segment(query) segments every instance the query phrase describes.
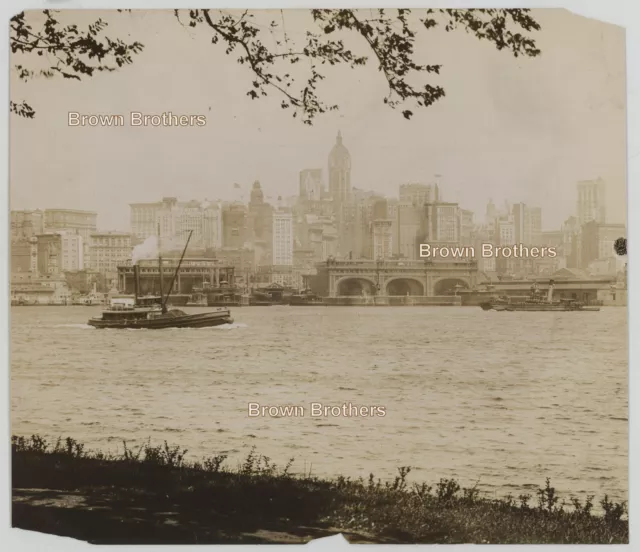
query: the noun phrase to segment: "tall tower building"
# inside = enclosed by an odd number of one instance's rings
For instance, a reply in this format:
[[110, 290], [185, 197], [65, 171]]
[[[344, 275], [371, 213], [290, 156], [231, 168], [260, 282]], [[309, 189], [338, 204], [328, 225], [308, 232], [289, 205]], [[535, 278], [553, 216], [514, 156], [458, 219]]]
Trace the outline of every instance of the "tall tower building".
[[341, 132], [339, 131], [334, 145], [329, 155], [328, 161], [329, 177], [329, 191], [336, 205], [341, 205], [349, 200], [351, 195], [351, 159], [350, 154], [346, 147], [343, 145]]
[[424, 220], [425, 225], [424, 232], [424, 243], [437, 244], [458, 244], [460, 240], [460, 209], [458, 203], [442, 202], [426, 203], [423, 207], [425, 215]]
[[322, 179], [322, 169], [303, 169], [299, 175], [299, 195], [300, 199], [310, 201], [319, 201], [323, 198], [324, 192], [324, 185]]
[[273, 265], [282, 266], [293, 266], [293, 248], [294, 244], [293, 227], [293, 217], [291, 212], [285, 209], [280, 209], [273, 213], [273, 244], [272, 248], [273, 254]]
[[578, 196], [577, 209], [578, 222], [581, 227], [588, 222], [593, 221], [599, 224], [604, 224], [606, 212], [605, 183], [601, 177], [595, 180], [585, 181], [581, 181], [577, 183], [577, 192]]
[[424, 207], [420, 205], [408, 204], [399, 204], [396, 211], [395, 222], [396, 220], [397, 236], [396, 240], [397, 246], [394, 252], [405, 258], [413, 260], [418, 259], [419, 245], [425, 225], [424, 220]]
[[512, 211], [514, 230], [514, 237], [516, 245], [520, 243], [527, 246], [539, 245], [541, 236], [541, 208], [529, 206], [523, 203], [517, 203], [512, 206]]
[[222, 230], [223, 236], [222, 243], [223, 247], [239, 249], [243, 248], [247, 240], [247, 208], [242, 203], [233, 203], [225, 205], [222, 211]]
[[498, 212], [495, 205], [491, 199], [487, 204], [485, 216], [485, 223], [489, 225], [493, 225], [498, 215]]

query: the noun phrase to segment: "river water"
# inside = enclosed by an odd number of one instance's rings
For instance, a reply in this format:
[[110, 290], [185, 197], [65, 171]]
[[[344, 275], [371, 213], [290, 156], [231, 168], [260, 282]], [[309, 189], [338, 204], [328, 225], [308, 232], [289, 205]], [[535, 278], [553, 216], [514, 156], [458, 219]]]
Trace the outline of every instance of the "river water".
[[[411, 480], [432, 483], [449, 476], [492, 495], [530, 493], [548, 477], [562, 495], [608, 494], [619, 501], [628, 499], [628, 361], [627, 308], [603, 308], [600, 312], [536, 313], [501, 313], [469, 307], [272, 307], [234, 308], [234, 325], [215, 328], [162, 330], [96, 330], [86, 325], [87, 318], [100, 313], [98, 307], [15, 307], [11, 309], [12, 403], [12, 434], [72, 437], [92, 448], [121, 453], [123, 443], [180, 444], [192, 459], [226, 452], [233, 467], [253, 448], [281, 465], [294, 456], [294, 471], [325, 475], [393, 477], [399, 466], [412, 466]], [[311, 417], [310, 406], [313, 402], [328, 406], [381, 406], [387, 414], [370, 417]], [[249, 417], [249, 402], [267, 406], [300, 405], [305, 416]]]

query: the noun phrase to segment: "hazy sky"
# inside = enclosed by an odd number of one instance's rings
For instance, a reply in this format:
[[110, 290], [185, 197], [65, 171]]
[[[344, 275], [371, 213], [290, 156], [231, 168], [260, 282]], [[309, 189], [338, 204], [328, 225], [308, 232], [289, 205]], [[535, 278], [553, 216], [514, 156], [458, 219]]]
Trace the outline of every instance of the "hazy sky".
[[[109, 22], [107, 36], [140, 41], [146, 46], [130, 66], [80, 82], [58, 78], [33, 80], [23, 84], [13, 73], [11, 99], [27, 101], [38, 111], [34, 120], [11, 117], [11, 205], [12, 209], [63, 208], [97, 210], [99, 229], [129, 229], [129, 202], [156, 201], [167, 195], [183, 199], [237, 199], [234, 183], [240, 184], [246, 201], [253, 180], [259, 179], [267, 196], [294, 195], [298, 190], [298, 171], [307, 168], [322, 168], [327, 181], [327, 157], [339, 128], [352, 157], [352, 186], [396, 197], [399, 184], [411, 181], [429, 182], [438, 173], [444, 198], [476, 212], [476, 220], [483, 220], [487, 200], [523, 202], [542, 207], [544, 229], [555, 229], [576, 210], [576, 181], [600, 176], [607, 181], [607, 222], [626, 222], [626, 102], [624, 29], [559, 10], [534, 10], [532, 14], [544, 28], [534, 35], [543, 54], [537, 58], [516, 58], [462, 32], [448, 33], [438, 29], [425, 32], [416, 56], [417, 62], [443, 64], [440, 76], [432, 75], [429, 82], [445, 87], [446, 96], [427, 109], [416, 109], [410, 122], [381, 102], [388, 88], [372, 59], [366, 68], [331, 70], [321, 88], [330, 103], [340, 103], [340, 111], [323, 115], [309, 128], [280, 107], [281, 97], [275, 92], [255, 102], [246, 97], [254, 75], [224, 52], [224, 44], [211, 45], [209, 29], [182, 27], [169, 11], [142, 11], [131, 14], [70, 11], [61, 20], [86, 24], [100, 16]], [[208, 118], [206, 127], [168, 128], [114, 128], [68, 127], [69, 111], [87, 114], [123, 114], [127, 119], [131, 110], [145, 113], [204, 114]], [[306, 11], [284, 11], [284, 22], [291, 41], [310, 25]], [[370, 55], [358, 37], [349, 45]], [[16, 55], [11, 64], [26, 62]]]

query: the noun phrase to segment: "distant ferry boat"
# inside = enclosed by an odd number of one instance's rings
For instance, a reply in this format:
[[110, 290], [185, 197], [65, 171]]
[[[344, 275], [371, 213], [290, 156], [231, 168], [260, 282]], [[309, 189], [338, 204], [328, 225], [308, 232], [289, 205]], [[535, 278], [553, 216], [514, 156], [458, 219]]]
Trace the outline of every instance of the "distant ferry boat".
[[568, 311], [599, 311], [600, 307], [588, 306], [574, 299], [567, 299], [553, 300], [553, 295], [554, 283], [552, 279], [549, 284], [549, 289], [546, 299], [540, 295], [537, 284], [532, 285], [530, 297], [523, 299], [515, 299], [507, 297], [497, 297], [479, 305], [484, 310], [507, 311], [530, 311], [534, 312], [545, 311], [563, 312]]
[[245, 298], [239, 288], [230, 285], [226, 282], [222, 281], [219, 286], [208, 289], [206, 294], [207, 298], [207, 305], [210, 307], [216, 306], [217, 307], [240, 306], [244, 304], [248, 304], [248, 299]]
[[306, 289], [296, 294], [291, 295], [288, 303], [292, 306], [320, 306], [325, 304], [322, 298], [318, 296], [310, 290]]
[[249, 303], [250, 306], [269, 306], [273, 305], [273, 301], [270, 295], [266, 293], [256, 290], [255, 290], [250, 294]]

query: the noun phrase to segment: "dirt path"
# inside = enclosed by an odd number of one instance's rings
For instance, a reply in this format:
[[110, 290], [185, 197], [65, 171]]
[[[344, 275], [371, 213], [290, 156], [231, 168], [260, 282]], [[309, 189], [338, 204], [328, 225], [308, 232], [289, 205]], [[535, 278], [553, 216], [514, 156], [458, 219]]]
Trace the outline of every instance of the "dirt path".
[[348, 542], [363, 544], [384, 542], [369, 535], [354, 533], [327, 526], [300, 526], [283, 521], [278, 523], [272, 521], [242, 520], [216, 512], [198, 512], [191, 520], [180, 505], [170, 508], [159, 508], [157, 502], [151, 507], [141, 506], [130, 500], [128, 504], [122, 504], [113, 489], [94, 489], [78, 491], [18, 488], [13, 491], [13, 507], [12, 526], [19, 528], [75, 538], [97, 544], [217, 544], [232, 543], [303, 544], [315, 539], [341, 534]]

